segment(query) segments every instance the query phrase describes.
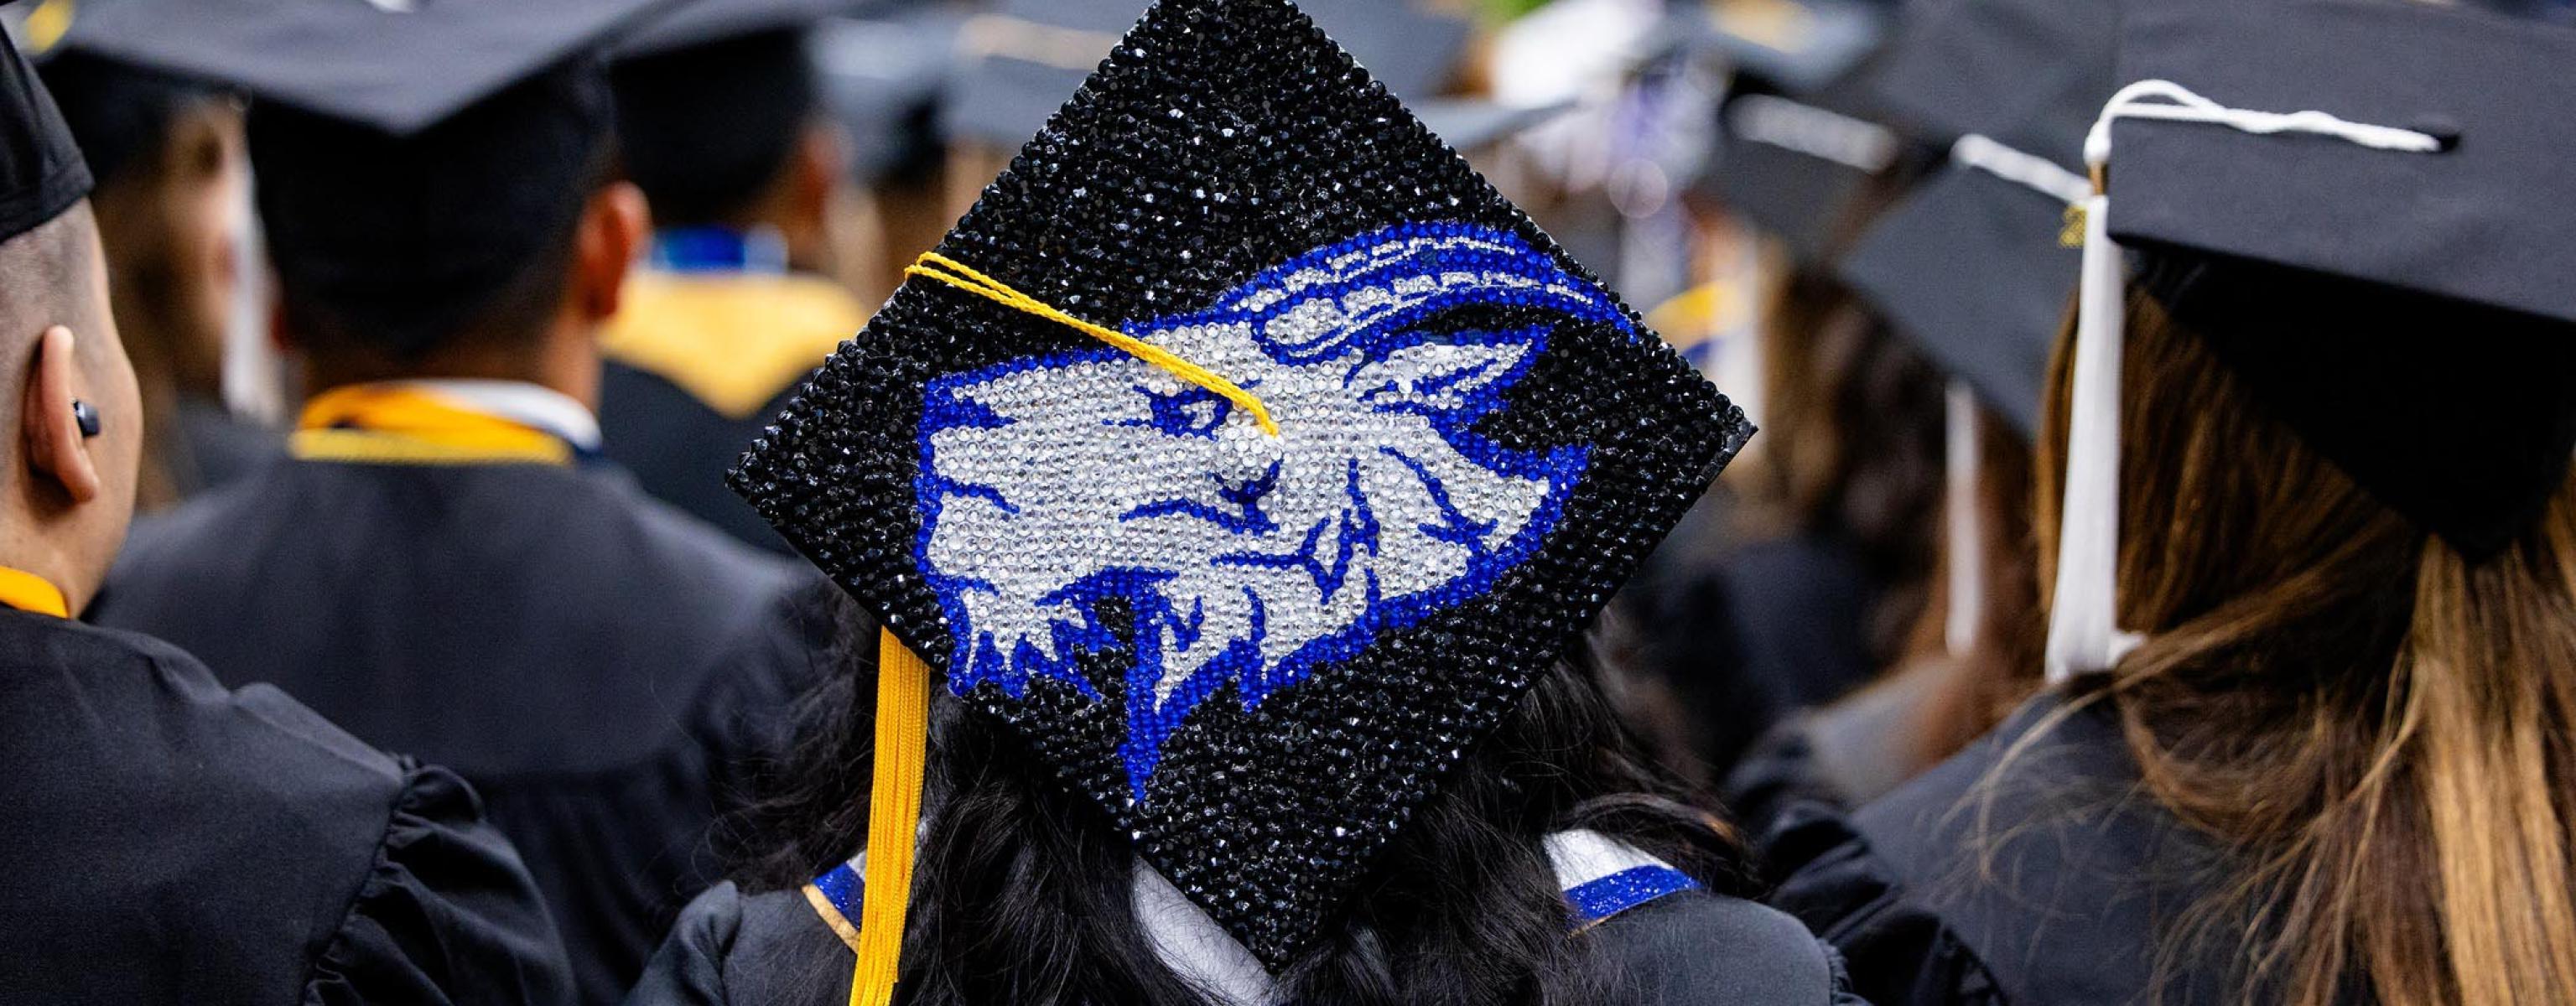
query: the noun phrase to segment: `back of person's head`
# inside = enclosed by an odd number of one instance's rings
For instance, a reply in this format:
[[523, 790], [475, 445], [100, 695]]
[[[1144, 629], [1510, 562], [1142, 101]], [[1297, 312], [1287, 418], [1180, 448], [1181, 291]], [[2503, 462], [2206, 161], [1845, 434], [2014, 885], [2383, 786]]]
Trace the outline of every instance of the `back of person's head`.
[[587, 208], [608, 177], [612, 154], [611, 103], [604, 78], [593, 62], [578, 59], [515, 84], [419, 132], [397, 136], [366, 124], [271, 103], [254, 104], [248, 119], [248, 145], [257, 181], [257, 202], [281, 290], [281, 311], [293, 337], [309, 352], [357, 355], [396, 367], [464, 342], [517, 345], [545, 329], [561, 308], [577, 238]]
[[774, 29], [621, 60], [613, 69], [622, 160], [627, 175], [643, 190], [660, 226], [730, 227], [751, 225], [788, 175], [818, 116], [820, 98], [816, 72], [801, 29]]
[[[1554, 831], [1591, 828], [1655, 855], [1724, 894], [1746, 895], [1750, 876], [1735, 835], [1691, 805], [1683, 788], [1642, 754], [1601, 690], [1601, 646], [1591, 642], [1544, 669], [1492, 735], [1479, 742], [1392, 840], [1333, 930], [1278, 978], [1293, 1001], [1367, 1006], [1601, 1002], [1617, 978], [1590, 965], [1566, 937], [1566, 908], [1540, 841]], [[1135, 910], [1131, 881], [1136, 849], [1092, 801], [1068, 791], [1003, 723], [942, 700], [934, 711], [926, 821], [900, 988], [911, 1006], [976, 1004], [1202, 1006], [1207, 1002], [1160, 961]], [[874, 665], [852, 656], [840, 673], [802, 700], [792, 752], [737, 834], [748, 836], [737, 879], [752, 890], [793, 889], [865, 845], [873, 735]], [[875, 628], [854, 617], [847, 650], [874, 653]]]
[[[2243, 977], [2300, 1006], [2366, 1000], [2394, 1004], [2506, 1003], [2539, 982], [2576, 996], [2576, 910], [2566, 769], [2576, 758], [2576, 617], [2576, 485], [2566, 486], [2502, 554], [2478, 562], [2380, 501], [2269, 413], [2207, 339], [2177, 322], [2156, 298], [2131, 297], [2122, 424], [2120, 622], [2147, 640], [2096, 685], [2119, 713], [2151, 794], [2188, 824], [2220, 838], [2245, 867], [2175, 938], [2216, 941], [2230, 960], [2249, 920], [2268, 936]], [[2071, 366], [2062, 350], [2038, 474], [2043, 569], [2054, 569]], [[2501, 358], [2531, 358], [2528, 325], [2463, 308], [2440, 320], [2443, 340], [2493, 345]], [[2389, 338], [2283, 317], [2345, 338]], [[2360, 301], [2355, 318], [2387, 308]], [[2357, 355], [2390, 348], [2350, 344]]]
[[62, 593], [69, 613], [80, 612], [103, 578], [130, 521], [143, 432], [139, 394], [110, 313], [96, 225], [86, 199], [94, 179], [62, 116], [29, 62], [0, 35], [0, 414], [17, 420], [0, 442], [0, 562], [46, 579]]

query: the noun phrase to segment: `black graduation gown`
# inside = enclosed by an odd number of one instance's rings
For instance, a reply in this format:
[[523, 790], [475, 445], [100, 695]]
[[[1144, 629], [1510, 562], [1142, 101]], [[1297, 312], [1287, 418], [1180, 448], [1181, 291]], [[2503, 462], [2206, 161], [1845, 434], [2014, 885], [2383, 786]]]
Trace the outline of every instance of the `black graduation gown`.
[[600, 414], [604, 454], [630, 472], [644, 490], [740, 540], [784, 555], [793, 549], [751, 506], [729, 488], [724, 477], [785, 404], [793, 389], [784, 389], [751, 416], [738, 418], [721, 413], [659, 374], [610, 359], [603, 370]]
[[1720, 790], [1724, 804], [1747, 835], [1768, 835], [1792, 806], [1807, 804], [1842, 812], [1877, 799], [1907, 781], [1918, 766], [1914, 715], [1946, 677], [1933, 667], [1898, 675], [1836, 703], [1798, 716], [1775, 727], [1738, 762]]
[[[1660, 897], [1617, 913], [1573, 936], [1596, 953], [1609, 955], [1612, 973], [1626, 976], [1627, 992], [1616, 1006], [1867, 1006], [1850, 992], [1840, 961], [1794, 920], [1753, 903], [1694, 890]], [[847, 1002], [855, 958], [800, 890], [747, 895], [729, 882], [710, 890], [691, 905], [627, 1002], [634, 1006], [838, 1006]]]
[[563, 1003], [572, 996], [571, 976], [532, 880], [506, 840], [482, 819], [474, 794], [454, 774], [370, 749], [271, 687], [225, 691], [202, 665], [177, 649], [141, 636], [0, 608], [0, 809], [0, 1003], [25, 1004]]
[[1686, 568], [1665, 570], [1632, 612], [1643, 642], [1639, 668], [1665, 679], [1680, 698], [1700, 742], [1695, 752], [1720, 780], [1754, 743], [1781, 721], [1801, 711], [1828, 703], [1873, 678], [1880, 669], [1870, 652], [1868, 615], [1877, 593], [1857, 552], [1844, 542], [1826, 535], [1800, 535], [1766, 540], [1724, 542]]
[[714, 878], [708, 828], [725, 800], [746, 790], [743, 762], [767, 744], [762, 732], [800, 685], [826, 628], [794, 617], [812, 578], [801, 568], [751, 550], [640, 494], [614, 470], [529, 464], [414, 465], [290, 461], [140, 525], [97, 609], [100, 622], [159, 635], [195, 652], [227, 682], [272, 681], [370, 743], [451, 765], [484, 795], [493, 821], [515, 842], [546, 895], [587, 1002], [611, 1002], [629, 986], [679, 907]]
[[812, 370], [865, 322], [868, 311], [845, 290], [818, 277], [723, 270], [671, 273], [656, 269], [642, 273], [629, 282], [626, 305], [602, 336], [606, 360], [599, 409], [604, 454], [633, 473], [642, 489], [750, 544], [784, 554], [793, 549], [725, 483], [725, 477]]
[[1800, 864], [1770, 902], [1804, 921], [1846, 956], [1859, 992], [1878, 1004], [2210, 1004], [2269, 1001], [2243, 991], [2232, 969], [2244, 951], [2240, 942], [2195, 943], [2159, 968], [2160, 934], [2171, 931], [2229, 874], [2205, 837], [2184, 827], [2138, 790], [2138, 772], [2108, 714], [2097, 706], [2066, 716], [2007, 761], [2006, 752], [2064, 711], [2058, 700], [2043, 698], [2026, 707], [1986, 739], [1883, 798], [1849, 814], [1793, 807], [1769, 844], [1775, 862]]

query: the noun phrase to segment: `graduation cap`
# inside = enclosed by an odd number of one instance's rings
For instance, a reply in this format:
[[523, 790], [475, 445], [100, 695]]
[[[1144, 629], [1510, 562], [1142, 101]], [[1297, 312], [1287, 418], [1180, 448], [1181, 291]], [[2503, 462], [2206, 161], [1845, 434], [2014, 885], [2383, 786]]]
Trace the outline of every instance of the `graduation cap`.
[[[888, 629], [879, 703], [881, 724], [919, 716], [909, 676], [933, 676], [975, 713], [1007, 721], [1070, 789], [1093, 799], [1153, 867], [1273, 969], [1307, 949], [1396, 831], [1544, 667], [1559, 658], [1751, 432], [1736, 409], [1286, 0], [1164, 0], [1122, 41], [861, 333], [803, 387], [733, 476], [736, 489]], [[920, 750], [889, 750], [880, 732], [866, 915], [904, 896]], [[890, 970], [900, 911], [861, 928], [862, 989]]]
[[945, 8], [933, 7], [868, 18], [836, 18], [816, 26], [811, 42], [821, 84], [823, 104], [839, 122], [852, 143], [852, 174], [866, 182], [936, 163], [942, 154], [937, 109], [953, 74], [958, 36], [966, 17]]
[[5, 49], [5, 58], [0, 58], [0, 123], [0, 241], [13, 239], [57, 218], [90, 193], [93, 178], [74, 137], [34, 69], [12, 39], [0, 33], [0, 49]]
[[853, 0], [692, 0], [652, 19], [619, 40], [612, 54], [619, 137], [627, 174], [647, 194], [661, 225], [712, 226], [734, 217], [745, 203], [761, 194], [791, 160], [814, 117], [824, 113], [823, 88], [808, 39], [814, 26], [854, 7]]
[[109, 58], [240, 88], [253, 96], [247, 132], [267, 246], [292, 307], [330, 310], [329, 325], [375, 340], [398, 355], [415, 354], [472, 322], [575, 220], [610, 150], [611, 103], [594, 52], [610, 34], [650, 12], [660, 0], [98, 0], [81, 6], [61, 45]]
[[2150, 0], [2123, 11], [2118, 91], [2086, 141], [2087, 163], [2108, 175], [2108, 191], [2088, 204], [2069, 469], [2068, 533], [2083, 545], [2066, 551], [2050, 648], [2052, 673], [2091, 671], [2120, 653], [2108, 595], [2116, 544], [2121, 248], [2138, 252], [2140, 285], [2241, 377], [2253, 398], [2378, 499], [2474, 561], [2501, 551], [2532, 524], [2564, 481], [2576, 434], [2576, 292], [2564, 265], [2576, 256], [2576, 177], [2564, 160], [2576, 147], [2576, 32], [2475, 10], [2367, 0]]
[[2108, 0], [1944, 0], [1908, 9], [1905, 25], [1869, 80], [1874, 100], [1916, 132], [1935, 139], [1948, 150], [1947, 162], [1871, 225], [1837, 267], [1845, 281], [1951, 374], [1968, 382], [1983, 400], [2029, 438], [2036, 430], [2046, 365], [2076, 283], [2080, 254], [2062, 240], [2066, 208], [2091, 194], [2080, 156], [2084, 135], [2112, 91], [2117, 9]]
[[1720, 110], [1719, 151], [1693, 185], [1782, 240], [1794, 258], [1811, 263], [1831, 262], [1847, 247], [1866, 210], [1864, 197], [1882, 177], [1902, 177], [1918, 159], [1900, 134], [1877, 121], [1866, 69], [1885, 40], [1889, 14], [1885, 4], [1858, 0], [1731, 0], [1691, 5], [1683, 23], [1698, 47], [1717, 53], [1734, 75]]
[[416, 133], [533, 74], [581, 55], [668, 0], [89, 0], [81, 4], [60, 45], [241, 88], [264, 100], [397, 134]]
[[[945, 128], [952, 135], [1000, 146], [1016, 145], [1040, 127], [1138, 16], [1146, 0], [1001, 0], [992, 12], [968, 21], [959, 40], [967, 58], [946, 109]], [[1457, 70], [1472, 28], [1464, 19], [1427, 9], [1419, 0], [1317, 0], [1303, 5], [1310, 16], [1349, 46], [1351, 54], [1387, 89], [1408, 100], [1430, 97]]]
[[625, 60], [774, 31], [802, 31], [832, 17], [855, 13], [864, 0], [686, 0], [617, 39], [611, 54], [614, 59]]

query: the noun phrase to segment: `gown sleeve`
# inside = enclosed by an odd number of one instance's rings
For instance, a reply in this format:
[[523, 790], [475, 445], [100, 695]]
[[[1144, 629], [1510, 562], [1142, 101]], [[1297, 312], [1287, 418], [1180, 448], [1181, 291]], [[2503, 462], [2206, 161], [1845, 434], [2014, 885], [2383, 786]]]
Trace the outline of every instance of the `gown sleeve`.
[[624, 1002], [629, 1006], [719, 1006], [730, 1002], [723, 965], [736, 943], [742, 927], [742, 895], [732, 882], [722, 883], [707, 891], [689, 904], [659, 950], [649, 961], [640, 980]]
[[1999, 1006], [2006, 1002], [1985, 964], [1932, 912], [1908, 897], [1896, 872], [1871, 851], [1866, 841], [1840, 814], [1818, 805], [1800, 804], [1786, 808], [1769, 844], [1770, 865], [1789, 877], [1770, 899], [1771, 905], [1799, 919], [1842, 958], [1857, 996], [1879, 1006]]
[[404, 783], [372, 864], [342, 921], [315, 961], [301, 1000], [308, 1006], [373, 1003], [499, 1004], [559, 1004], [573, 1001], [572, 981], [561, 944], [533, 882], [511, 844], [483, 819], [478, 800], [464, 781], [447, 770], [402, 760]]

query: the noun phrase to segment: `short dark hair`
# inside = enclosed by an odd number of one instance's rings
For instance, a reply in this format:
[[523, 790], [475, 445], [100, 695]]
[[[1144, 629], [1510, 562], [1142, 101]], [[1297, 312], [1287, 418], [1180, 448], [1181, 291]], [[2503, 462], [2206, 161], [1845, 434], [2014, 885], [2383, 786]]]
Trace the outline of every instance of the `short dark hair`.
[[[80, 337], [80, 355], [95, 363], [109, 319], [95, 308], [105, 300], [95, 284], [104, 282], [104, 273], [85, 268], [96, 240], [96, 225], [87, 200], [81, 200], [53, 218], [0, 243], [0, 351], [7, 354], [0, 366], [0, 415], [18, 416], [35, 339], [51, 325], [67, 325]], [[17, 437], [0, 444], [0, 459], [17, 456]]]
[[782, 28], [620, 61], [612, 70], [618, 109], [617, 123], [626, 173], [644, 193], [659, 224], [705, 227], [733, 222], [752, 208], [784, 172], [820, 102], [816, 71], [802, 30]]
[[602, 72], [590, 61], [576, 61], [512, 86], [421, 132], [399, 136], [359, 123], [281, 105], [255, 104], [246, 123], [258, 205], [289, 320], [308, 341], [387, 354], [397, 361], [417, 359], [467, 334], [507, 339], [535, 334], [562, 295], [572, 243], [585, 205], [606, 178], [613, 148], [610, 103]]

